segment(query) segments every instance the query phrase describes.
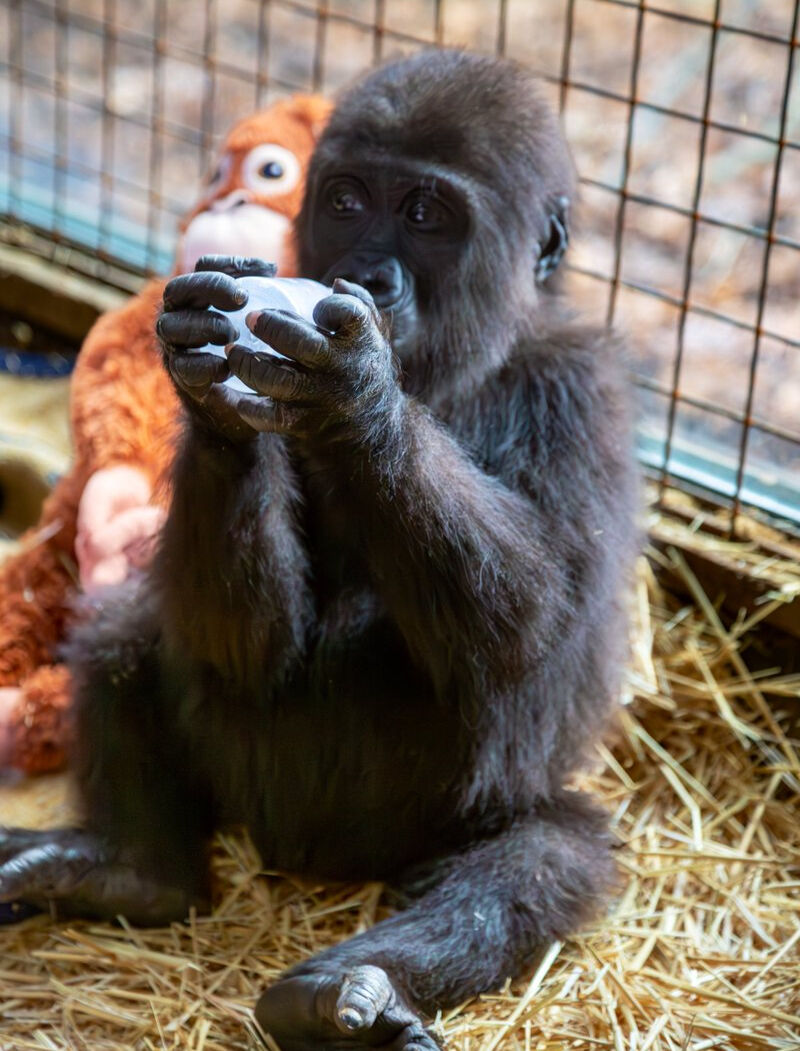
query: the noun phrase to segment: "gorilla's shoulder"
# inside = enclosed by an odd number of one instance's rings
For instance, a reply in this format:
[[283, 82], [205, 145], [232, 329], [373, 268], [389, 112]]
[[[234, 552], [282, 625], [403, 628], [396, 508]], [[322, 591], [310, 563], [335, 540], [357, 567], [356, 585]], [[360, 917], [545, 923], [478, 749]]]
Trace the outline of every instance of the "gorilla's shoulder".
[[567, 321], [535, 331], [523, 332], [517, 340], [499, 378], [503, 384], [537, 384], [549, 380], [579, 386], [593, 378], [624, 383], [630, 362], [630, 350], [625, 338], [613, 329], [578, 321]]

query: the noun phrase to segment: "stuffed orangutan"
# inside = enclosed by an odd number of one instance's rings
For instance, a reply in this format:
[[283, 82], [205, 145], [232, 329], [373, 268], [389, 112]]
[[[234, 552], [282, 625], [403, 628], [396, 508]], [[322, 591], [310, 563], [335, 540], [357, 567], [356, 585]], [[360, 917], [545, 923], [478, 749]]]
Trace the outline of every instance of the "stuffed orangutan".
[[[178, 432], [179, 403], [162, 364], [154, 327], [165, 281], [154, 280], [124, 306], [99, 318], [85, 339], [72, 376], [70, 403], [75, 463], [45, 501], [39, 523], [22, 536], [19, 551], [0, 566], [0, 768], [15, 767], [29, 773], [58, 769], [65, 762], [70, 732], [70, 685], [68, 669], [56, 659], [70, 621], [75, 594], [118, 582], [147, 563], [166, 510], [168, 472]], [[277, 261], [281, 276], [297, 274], [291, 223], [301, 203], [306, 165], [331, 106], [318, 96], [295, 96], [240, 122], [226, 138], [219, 164], [201, 200], [182, 225], [175, 272], [189, 271], [203, 254], [252, 255]]]

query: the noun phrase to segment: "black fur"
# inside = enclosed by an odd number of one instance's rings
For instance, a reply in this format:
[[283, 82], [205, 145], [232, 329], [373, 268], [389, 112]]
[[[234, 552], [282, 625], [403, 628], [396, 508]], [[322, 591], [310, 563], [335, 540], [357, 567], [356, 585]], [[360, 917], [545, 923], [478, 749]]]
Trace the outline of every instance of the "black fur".
[[[566, 936], [598, 908], [614, 875], [603, 815], [587, 797], [564, 789], [615, 698], [625, 634], [620, 595], [634, 549], [634, 485], [626, 390], [617, 343], [608, 334], [565, 320], [554, 273], [541, 285], [533, 271], [574, 193], [572, 167], [555, 122], [526, 74], [511, 64], [455, 52], [429, 52], [377, 71], [343, 98], [315, 154], [298, 229], [302, 267], [309, 277], [335, 276], [339, 265], [326, 230], [324, 187], [332, 172], [366, 173], [370, 215], [386, 219], [335, 228], [349, 255], [394, 259], [386, 310], [400, 372], [355, 389], [381, 391], [357, 412], [328, 399], [294, 431], [291, 412], [269, 428], [283, 433], [232, 432], [187, 398], [186, 436], [175, 470], [173, 503], [153, 575], [131, 603], [112, 602], [73, 642], [73, 667], [80, 686], [80, 774], [90, 827], [139, 866], [199, 896], [198, 859], [213, 828], [230, 822], [246, 822], [267, 865], [332, 878], [388, 879], [407, 894], [408, 910], [301, 966], [264, 996], [257, 1015], [286, 1048], [367, 1045], [381, 1032], [393, 1049], [433, 1047], [415, 1017], [497, 985], [526, 966], [549, 939]], [[407, 172], [444, 196], [448, 217], [423, 247], [382, 203]], [[375, 1000], [379, 1028], [361, 1042], [362, 1004]], [[375, 324], [363, 321], [376, 348], [382, 341]], [[346, 974], [357, 992], [340, 992]]]

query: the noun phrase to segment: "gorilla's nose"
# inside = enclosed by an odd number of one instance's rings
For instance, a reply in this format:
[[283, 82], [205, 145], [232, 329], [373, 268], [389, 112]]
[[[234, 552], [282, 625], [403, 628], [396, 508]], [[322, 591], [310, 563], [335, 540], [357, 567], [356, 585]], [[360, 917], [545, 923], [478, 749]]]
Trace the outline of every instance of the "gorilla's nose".
[[404, 290], [404, 274], [400, 261], [391, 256], [381, 255], [358, 255], [344, 261], [341, 265], [331, 269], [330, 278], [337, 277], [359, 284], [369, 291], [379, 309], [385, 309], [394, 306], [401, 300]]

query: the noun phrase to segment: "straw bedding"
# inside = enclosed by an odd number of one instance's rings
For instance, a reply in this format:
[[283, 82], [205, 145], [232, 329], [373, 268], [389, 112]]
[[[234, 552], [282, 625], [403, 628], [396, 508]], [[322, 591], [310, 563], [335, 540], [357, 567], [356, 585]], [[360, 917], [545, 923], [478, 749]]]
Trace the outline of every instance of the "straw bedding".
[[[747, 668], [753, 633], [770, 603], [785, 601], [800, 587], [800, 568], [788, 561], [782, 590], [768, 594], [763, 608], [726, 625], [677, 550], [668, 547], [640, 563], [636, 586], [632, 655], [621, 709], [586, 780], [607, 803], [619, 841], [620, 891], [606, 914], [574, 941], [550, 946], [533, 974], [438, 1017], [435, 1026], [449, 1048], [463, 1050], [597, 1048], [637, 1050], [800, 1048], [800, 703], [800, 676]], [[0, 1049], [91, 1049], [95, 1051], [223, 1051], [272, 1047], [255, 1029], [250, 1012], [259, 990], [286, 966], [377, 921], [384, 913], [379, 885], [321, 886], [264, 872], [244, 836], [220, 836], [214, 855], [217, 891], [215, 912], [166, 929], [147, 931], [82, 922], [52, 924], [45, 916], [0, 931]], [[61, 782], [44, 782], [0, 797], [3, 819], [64, 814]], [[662, 591], [651, 568], [662, 564], [681, 579], [691, 599], [683, 602]]]

